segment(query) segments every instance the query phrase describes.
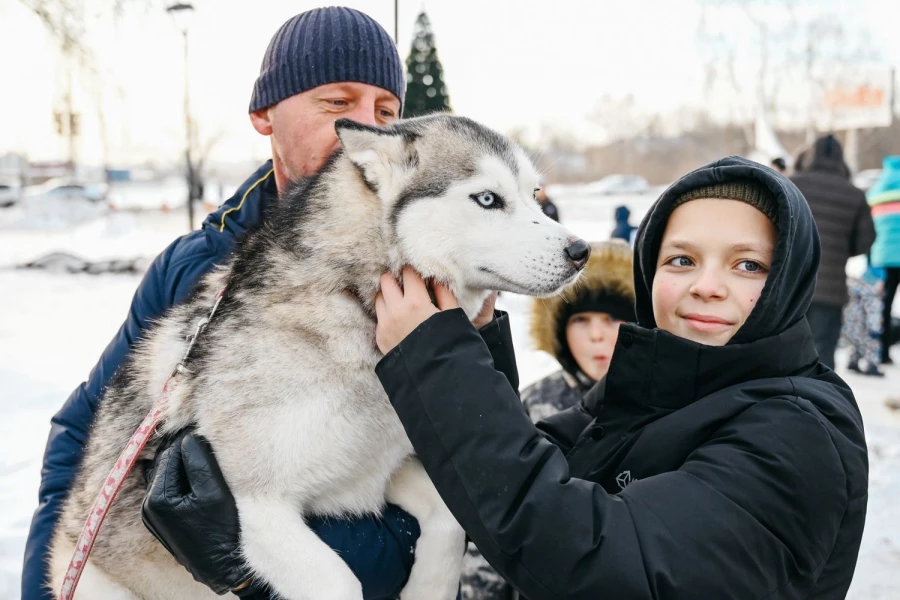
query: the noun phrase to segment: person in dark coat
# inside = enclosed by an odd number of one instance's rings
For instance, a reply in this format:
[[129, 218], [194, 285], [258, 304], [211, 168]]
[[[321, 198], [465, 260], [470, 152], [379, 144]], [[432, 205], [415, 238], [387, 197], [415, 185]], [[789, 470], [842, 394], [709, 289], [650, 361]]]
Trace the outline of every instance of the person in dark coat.
[[375, 340], [385, 354], [376, 371], [422, 463], [450, 510], [490, 564], [529, 600], [619, 598], [844, 598], [852, 580], [865, 522], [868, 466], [862, 419], [851, 390], [833, 371], [819, 362], [806, 315], [814, 290], [821, 248], [812, 214], [800, 191], [787, 178], [755, 163], [730, 156], [681, 178], [660, 197], [640, 226], [635, 262], [637, 324], [622, 324], [609, 373], [580, 404], [535, 426], [474, 328], [446, 289], [436, 286], [437, 307], [431, 304], [424, 282], [411, 269], [403, 272], [403, 290], [390, 274], [383, 277]]
[[849, 167], [844, 162], [841, 144], [832, 134], [817, 140], [812, 148], [804, 152], [797, 160], [794, 174], [791, 179], [807, 200], [821, 238], [822, 254], [815, 291], [807, 318], [813, 333], [820, 359], [827, 367], [835, 368], [834, 353], [840, 334], [843, 308], [848, 301], [845, 269], [848, 258], [868, 253], [875, 238], [875, 228], [865, 194], [851, 184]]
[[[126, 319], [85, 382], [78, 386], [52, 420], [45, 454], [37, 507], [27, 541], [21, 587], [22, 600], [49, 600], [56, 596], [45, 585], [49, 541], [62, 503], [75, 476], [103, 390], [145, 330], [170, 308], [186, 299], [204, 274], [228, 260], [238, 238], [260, 222], [264, 209], [293, 180], [316, 172], [337, 146], [333, 123], [339, 116], [374, 125], [398, 120], [405, 91], [404, 66], [389, 35], [369, 16], [345, 7], [310, 10], [287, 21], [272, 39], [251, 97], [250, 120], [259, 133], [271, 137], [273, 158], [249, 176], [234, 195], [204, 221], [202, 228], [178, 238], [153, 261], [135, 294]], [[412, 565], [412, 553], [419, 530], [416, 521], [395, 507], [389, 507], [381, 517], [371, 516], [348, 520], [314, 519], [309, 524], [327, 544], [338, 551], [362, 583], [366, 598], [391, 598], [402, 588]], [[185, 484], [189, 492], [166, 495], [173, 530], [201, 536], [207, 545], [235, 532], [221, 526], [221, 506], [234, 503], [227, 490], [201, 497], [189, 491], [211, 489], [195, 483], [209, 480], [207, 445], [185, 434], [167, 455], [170, 479]], [[198, 579], [214, 576], [216, 586], [238, 587], [246, 576], [239, 554], [226, 555], [194, 554], [190, 539], [169, 540], [166, 547], [184, 562], [184, 551], [199, 565], [215, 564], [207, 572], [198, 566], [193, 572]], [[188, 506], [210, 518], [205, 524], [191, 521]], [[335, 55], [350, 57], [345, 61], [332, 61]]]
[[615, 208], [614, 216], [616, 224], [611, 234], [611, 239], [620, 239], [633, 246], [634, 238], [634, 233], [637, 228], [629, 223], [630, 211], [626, 206], [622, 205]]
[[558, 223], [560, 221], [559, 212], [557, 206], [552, 202], [547, 193], [545, 180], [541, 178], [538, 184], [538, 189], [535, 193], [535, 196], [544, 214]]

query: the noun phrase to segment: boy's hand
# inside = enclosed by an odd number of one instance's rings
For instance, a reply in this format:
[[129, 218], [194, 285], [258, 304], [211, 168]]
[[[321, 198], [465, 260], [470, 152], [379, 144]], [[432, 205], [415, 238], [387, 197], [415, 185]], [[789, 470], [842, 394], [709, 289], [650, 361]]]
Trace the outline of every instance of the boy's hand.
[[[387, 354], [417, 327], [431, 316], [440, 311], [459, 308], [458, 300], [449, 289], [440, 283], [434, 283], [433, 290], [437, 306], [432, 303], [425, 280], [411, 267], [403, 267], [402, 276], [403, 288], [389, 272], [381, 276], [381, 290], [376, 297], [375, 307], [377, 320], [376, 333], [376, 342], [382, 353]], [[473, 321], [475, 327], [480, 328], [492, 321], [497, 294], [493, 292], [486, 300], [482, 309]]]
[[377, 320], [376, 333], [376, 342], [380, 350], [385, 354], [389, 352], [417, 327], [431, 316], [440, 311], [459, 307], [456, 299], [448, 289], [440, 284], [434, 284], [433, 289], [438, 306], [432, 304], [426, 284], [420, 275], [410, 267], [404, 267], [402, 274], [403, 289], [390, 272], [381, 276], [381, 290], [376, 297], [375, 307]]

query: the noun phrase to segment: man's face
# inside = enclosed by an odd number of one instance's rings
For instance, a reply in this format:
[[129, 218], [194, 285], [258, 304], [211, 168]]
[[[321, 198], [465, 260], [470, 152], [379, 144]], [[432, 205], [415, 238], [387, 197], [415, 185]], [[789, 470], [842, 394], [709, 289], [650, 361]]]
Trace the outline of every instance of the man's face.
[[744, 202], [718, 199], [699, 199], [690, 201], [678, 207], [669, 218], [660, 248], [652, 289], [652, 301], [655, 320], [659, 328], [684, 338], [710, 346], [724, 346], [746, 321], [761, 295], [774, 255], [776, 232], [774, 226], [762, 212]]
[[279, 189], [284, 189], [287, 182], [315, 174], [339, 145], [333, 122], [342, 117], [373, 126], [382, 125], [395, 121], [400, 117], [400, 100], [390, 92], [375, 86], [354, 82], [343, 82], [323, 85], [290, 97], [271, 107], [252, 113], [251, 120], [256, 130], [263, 135], [271, 136], [276, 178]]

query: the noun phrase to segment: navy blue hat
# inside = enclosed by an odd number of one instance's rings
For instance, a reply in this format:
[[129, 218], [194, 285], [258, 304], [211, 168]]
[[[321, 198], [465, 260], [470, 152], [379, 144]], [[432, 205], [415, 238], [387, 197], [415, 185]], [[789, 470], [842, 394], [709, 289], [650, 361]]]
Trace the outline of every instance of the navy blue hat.
[[353, 9], [342, 7], [326, 7], [306, 11], [286, 21], [272, 38], [263, 59], [259, 76], [255, 83], [249, 111], [253, 112], [273, 105], [289, 97], [324, 84], [340, 82], [358, 82], [377, 86], [393, 93], [401, 102], [401, 111], [405, 93], [404, 70], [395, 44], [386, 31], [371, 17]]

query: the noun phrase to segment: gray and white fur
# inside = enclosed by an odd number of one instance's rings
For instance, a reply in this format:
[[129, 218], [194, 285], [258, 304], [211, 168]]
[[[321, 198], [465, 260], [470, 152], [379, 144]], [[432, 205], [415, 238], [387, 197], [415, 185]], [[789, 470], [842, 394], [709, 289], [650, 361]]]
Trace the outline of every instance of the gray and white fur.
[[[389, 500], [419, 519], [421, 530], [413, 570], [401, 597], [405, 600], [450, 600], [456, 597], [465, 536], [428, 479], [373, 370], [382, 356], [375, 343], [374, 300], [383, 272], [399, 274], [404, 264], [449, 286], [470, 318], [478, 313], [491, 289], [545, 296], [574, 281], [588, 256], [569, 256], [582, 242], [543, 215], [533, 196], [539, 176], [523, 151], [503, 137], [465, 118], [442, 115], [406, 120], [380, 130], [342, 119], [335, 124], [342, 146], [317, 176], [301, 182], [280, 198], [261, 224], [242, 240], [228, 263], [204, 278], [192, 299], [170, 310], [139, 343], [104, 394], [86, 447], [83, 463], [54, 531], [48, 581], [57, 592], [91, 503], [120, 452], [156, 399], [186, 348], [185, 338], [209, 312], [221, 287], [229, 284], [213, 319], [197, 343], [167, 407], [160, 435], [193, 424], [210, 442], [239, 509], [243, 558], [256, 576], [287, 600], [361, 600], [361, 585], [344, 562], [305, 525], [304, 514], [343, 516], [378, 513]], [[139, 509], [147, 488], [142, 474], [134, 471], [127, 479], [106, 520], [76, 594], [76, 599], [180, 600], [218, 597], [193, 579], [144, 528]], [[152, 458], [160, 441], [156, 436], [142, 456]]]

